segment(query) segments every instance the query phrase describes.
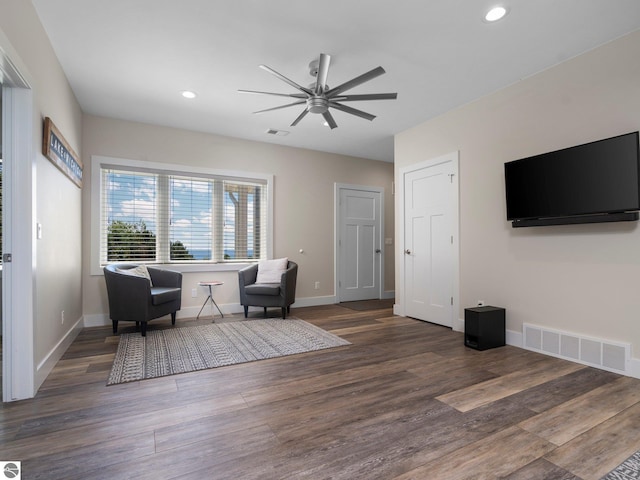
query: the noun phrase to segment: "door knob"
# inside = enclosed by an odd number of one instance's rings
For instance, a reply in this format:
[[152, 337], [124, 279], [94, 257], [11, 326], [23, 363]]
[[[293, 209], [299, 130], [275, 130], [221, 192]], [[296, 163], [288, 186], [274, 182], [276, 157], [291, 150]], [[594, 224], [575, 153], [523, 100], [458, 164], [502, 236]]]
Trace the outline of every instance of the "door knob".
[[381, 249], [377, 249], [376, 248], [375, 253], [381, 253]]
[[405, 252], [405, 254], [410, 255], [411, 253], [412, 252], [408, 249], [406, 249]]

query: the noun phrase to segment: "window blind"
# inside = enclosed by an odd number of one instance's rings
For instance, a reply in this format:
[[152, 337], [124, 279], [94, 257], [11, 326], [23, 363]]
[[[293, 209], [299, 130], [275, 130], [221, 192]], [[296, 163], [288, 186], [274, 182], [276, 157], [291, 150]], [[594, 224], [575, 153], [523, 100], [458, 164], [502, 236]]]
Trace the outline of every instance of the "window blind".
[[211, 175], [197, 175], [158, 171], [148, 172], [102, 167], [101, 221], [101, 264], [119, 261], [154, 263], [173, 263], [234, 262], [267, 258], [267, 184], [265, 180], [242, 179]]
[[214, 181], [206, 179], [199, 179], [191, 177], [185, 177], [171, 176], [169, 180], [170, 210], [169, 228], [170, 242], [170, 261], [187, 261], [198, 260], [209, 261], [213, 259], [212, 210]]
[[103, 254], [104, 263], [108, 263], [120, 261], [155, 262], [157, 257], [157, 176], [152, 174], [111, 170], [103, 170], [103, 185], [101, 250]]

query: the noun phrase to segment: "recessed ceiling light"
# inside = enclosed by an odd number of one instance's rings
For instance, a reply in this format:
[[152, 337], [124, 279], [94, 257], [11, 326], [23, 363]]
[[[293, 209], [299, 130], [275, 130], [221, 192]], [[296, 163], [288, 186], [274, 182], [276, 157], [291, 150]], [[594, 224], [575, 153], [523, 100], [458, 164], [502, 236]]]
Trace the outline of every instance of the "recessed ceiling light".
[[195, 92], [186, 90], [181, 92], [182, 96], [186, 98], [191, 99], [195, 98], [197, 96]]
[[494, 22], [499, 20], [503, 18], [508, 12], [507, 8], [503, 6], [497, 6], [490, 9], [486, 14], [484, 18], [486, 22]]

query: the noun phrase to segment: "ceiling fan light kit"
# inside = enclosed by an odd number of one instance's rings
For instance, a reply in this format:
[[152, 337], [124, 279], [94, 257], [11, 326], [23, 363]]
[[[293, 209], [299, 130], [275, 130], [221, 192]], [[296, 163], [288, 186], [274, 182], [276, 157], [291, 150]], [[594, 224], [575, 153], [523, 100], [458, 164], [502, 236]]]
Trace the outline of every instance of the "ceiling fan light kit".
[[338, 127], [330, 111], [331, 108], [372, 121], [375, 116], [363, 111], [342, 104], [341, 102], [379, 100], [393, 100], [397, 98], [397, 93], [386, 93], [355, 95], [343, 95], [344, 92], [362, 84], [385, 73], [384, 69], [380, 66], [373, 69], [334, 88], [328, 88], [327, 80], [331, 55], [325, 54], [320, 54], [319, 58], [309, 63], [310, 74], [317, 79], [307, 88], [300, 85], [265, 65], [260, 65], [261, 68], [298, 90], [301, 93], [286, 94], [248, 90], [237, 90], [241, 93], [255, 94], [287, 97], [298, 100], [291, 103], [254, 112], [258, 114], [299, 105], [305, 105], [304, 110], [293, 122], [290, 126], [296, 126], [308, 113], [319, 114], [323, 116], [328, 126], [332, 129]]

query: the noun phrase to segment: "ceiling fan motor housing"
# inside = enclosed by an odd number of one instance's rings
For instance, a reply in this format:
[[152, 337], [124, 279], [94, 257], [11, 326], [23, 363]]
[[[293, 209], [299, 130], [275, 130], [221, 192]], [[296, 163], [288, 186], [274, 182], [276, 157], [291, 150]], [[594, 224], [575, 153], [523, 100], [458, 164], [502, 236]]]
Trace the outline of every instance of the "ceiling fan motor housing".
[[329, 108], [329, 102], [326, 98], [318, 96], [314, 96], [307, 99], [306, 104], [307, 102], [307, 110], [311, 113], [322, 114], [327, 112]]

